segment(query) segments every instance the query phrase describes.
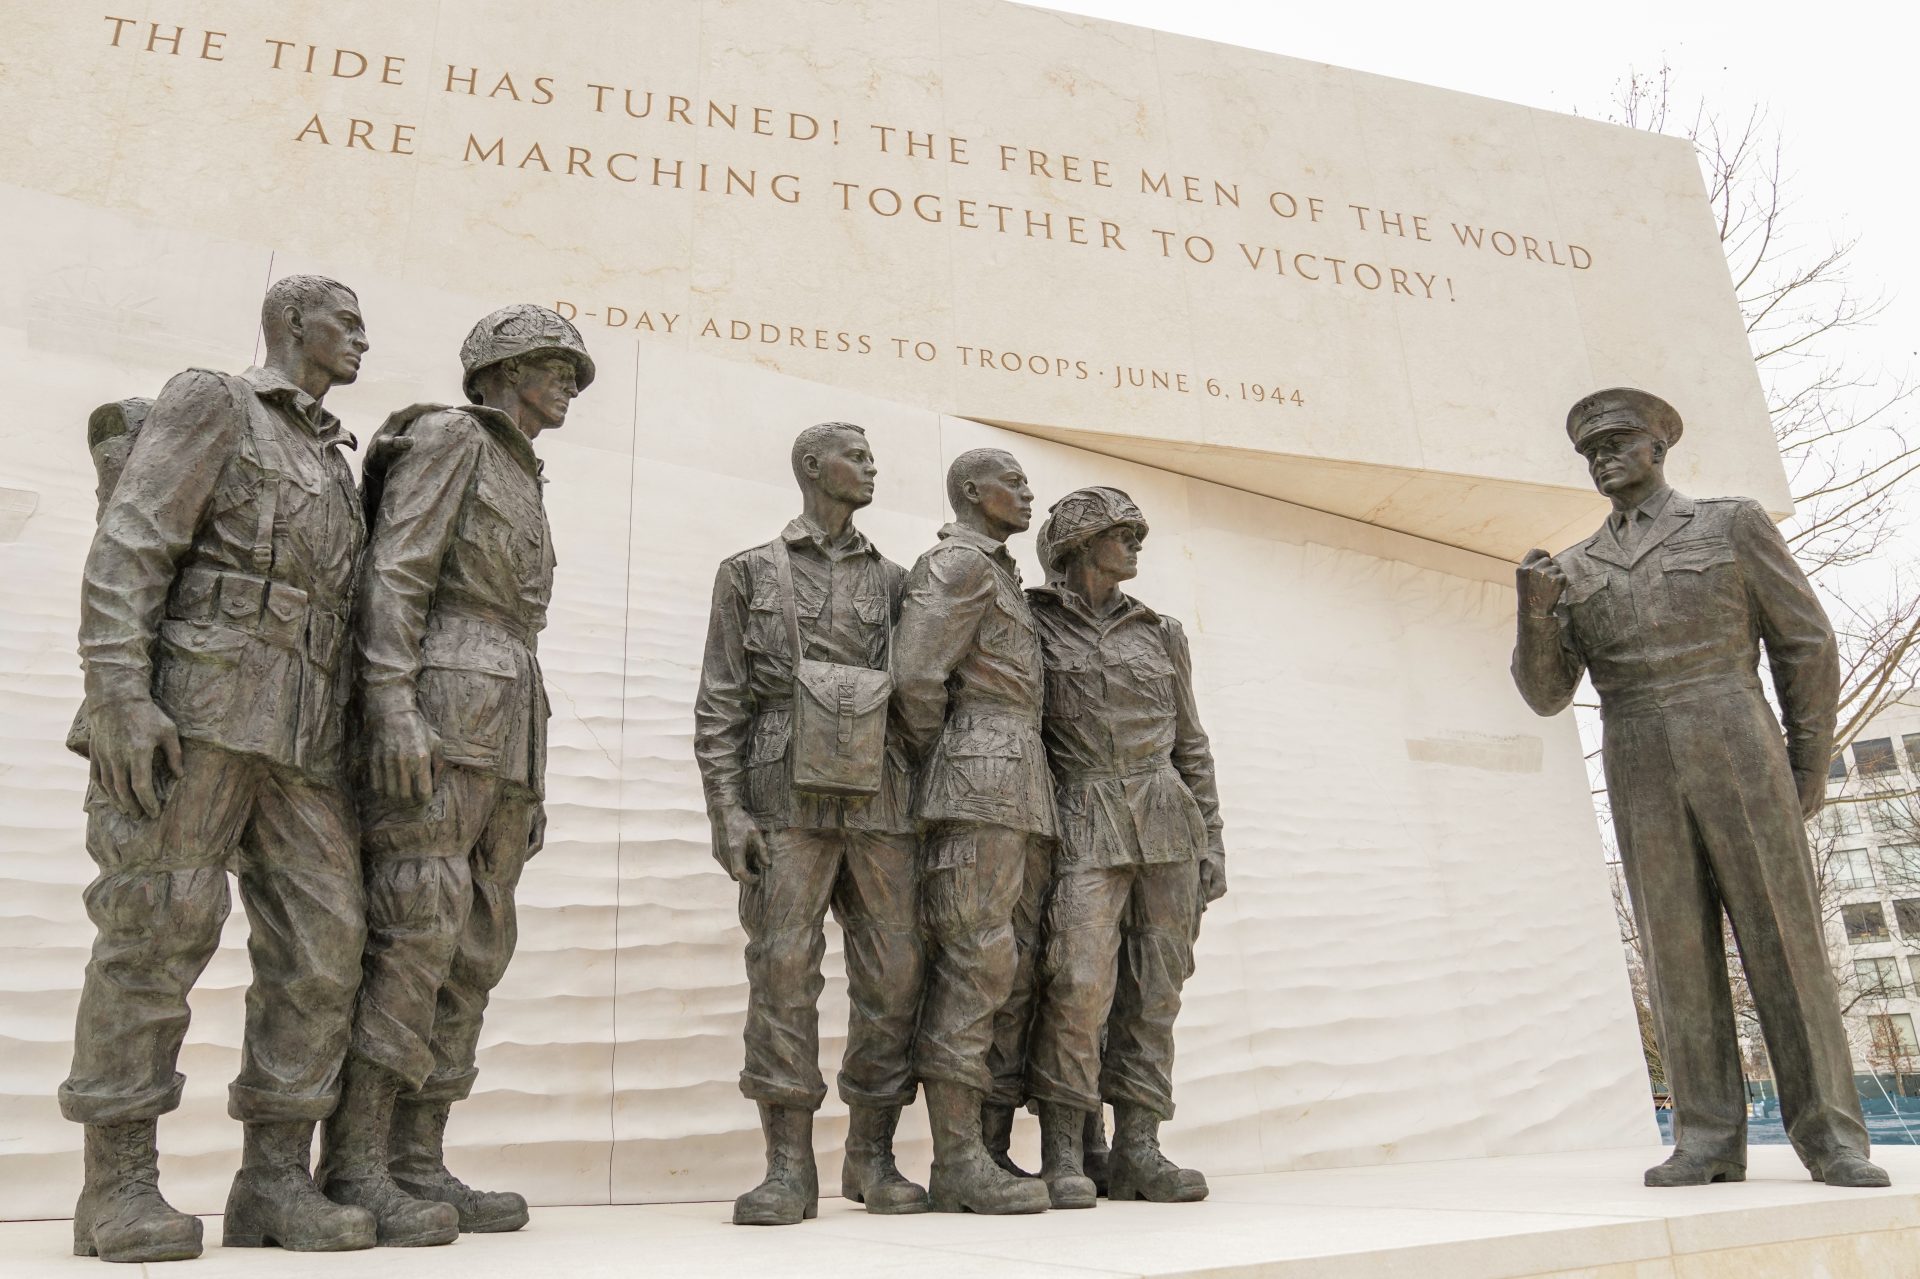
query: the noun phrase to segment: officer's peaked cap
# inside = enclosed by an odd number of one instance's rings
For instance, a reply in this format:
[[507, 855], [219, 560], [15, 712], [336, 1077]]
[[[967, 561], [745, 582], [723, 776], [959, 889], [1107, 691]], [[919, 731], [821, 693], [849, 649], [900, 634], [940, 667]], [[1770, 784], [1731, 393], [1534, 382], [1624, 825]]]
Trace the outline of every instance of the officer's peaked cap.
[[1628, 387], [1616, 387], [1595, 392], [1582, 398], [1573, 405], [1566, 418], [1566, 431], [1576, 450], [1581, 450], [1587, 441], [1600, 435], [1623, 429], [1640, 429], [1670, 447], [1680, 439], [1684, 427], [1679, 414], [1668, 402], [1645, 391]]

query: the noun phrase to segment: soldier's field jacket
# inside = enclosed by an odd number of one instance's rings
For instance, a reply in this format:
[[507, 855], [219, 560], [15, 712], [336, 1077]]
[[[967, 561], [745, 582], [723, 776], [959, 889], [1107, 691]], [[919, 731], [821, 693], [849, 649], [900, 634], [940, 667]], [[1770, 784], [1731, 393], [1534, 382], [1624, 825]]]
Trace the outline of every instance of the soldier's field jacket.
[[440, 736], [444, 761], [483, 770], [542, 794], [549, 707], [535, 650], [551, 597], [555, 559], [541, 488], [540, 465], [527, 438], [506, 414], [481, 406], [459, 406], [389, 420], [370, 449], [362, 487], [372, 524], [357, 614], [363, 712], [370, 721], [416, 706]]
[[915, 794], [915, 815], [923, 822], [964, 822], [995, 825], [1051, 837], [1057, 828], [1052, 785], [1040, 732], [1044, 677], [1040, 643], [1016, 567], [1005, 546], [958, 524], [948, 524], [939, 531], [940, 542], [919, 559], [907, 580], [894, 647], [894, 708], [910, 757], [922, 761]]
[[[743, 805], [761, 828], [841, 829], [903, 834], [913, 831], [908, 774], [897, 748], [889, 749], [880, 792], [871, 798], [836, 798], [793, 791], [790, 755], [794, 662], [772, 543], [748, 549], [723, 561], [716, 576], [700, 686], [695, 706], [695, 749], [710, 815]], [[818, 525], [803, 515], [789, 523], [781, 534], [791, 557], [798, 626], [808, 659], [881, 670], [887, 662], [889, 632], [899, 607], [905, 570], [885, 559], [857, 529], [831, 545]]]
[[1562, 599], [1548, 618], [1523, 617], [1512, 666], [1515, 681], [1535, 712], [1552, 715], [1569, 703], [1583, 671], [1589, 672], [1606, 716], [1662, 711], [1705, 699], [1760, 694], [1757, 670], [1760, 642], [1765, 641], [1794, 771], [1826, 773], [1831, 747], [1840, 677], [1835, 639], [1817, 598], [1765, 510], [1750, 498], [1692, 499], [1668, 489], [1665, 505], [1629, 553], [1617, 541], [1611, 521], [1587, 540], [1554, 558], [1569, 581]]
[[1123, 594], [1116, 609], [1096, 618], [1075, 593], [1056, 584], [1028, 591], [1045, 656], [1046, 700], [1043, 733], [1057, 786], [1062, 867], [1097, 868], [1193, 860], [1206, 855], [1223, 860], [1222, 826], [1209, 741], [1200, 723], [1193, 693], [1190, 650], [1180, 623]]
[[89, 707], [150, 696], [173, 719], [182, 737], [261, 757], [318, 781], [339, 780], [343, 753], [343, 713], [350, 691], [344, 666], [353, 577], [364, 534], [361, 508], [341, 446], [354, 444], [335, 417], [273, 369], [251, 368], [238, 377], [194, 368], [172, 378], [156, 401], [101, 518], [86, 562], [81, 603], [80, 647]]

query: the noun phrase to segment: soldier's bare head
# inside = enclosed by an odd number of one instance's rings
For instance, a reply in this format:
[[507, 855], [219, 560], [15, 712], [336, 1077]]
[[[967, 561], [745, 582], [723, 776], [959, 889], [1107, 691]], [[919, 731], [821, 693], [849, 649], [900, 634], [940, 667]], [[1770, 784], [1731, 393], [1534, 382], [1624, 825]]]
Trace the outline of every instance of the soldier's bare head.
[[958, 522], [1002, 542], [1013, 533], [1024, 531], [1031, 523], [1033, 495], [1022, 466], [1005, 450], [987, 448], [967, 451], [954, 459], [947, 474], [947, 494]]
[[362, 355], [370, 348], [356, 293], [342, 283], [320, 276], [294, 274], [272, 283], [263, 302], [261, 320], [268, 364], [318, 399], [334, 385], [351, 384], [357, 377]]
[[872, 503], [878, 466], [864, 429], [854, 424], [836, 421], [811, 425], [799, 433], [792, 446], [791, 459], [794, 476], [810, 504], [821, 499], [854, 510]]

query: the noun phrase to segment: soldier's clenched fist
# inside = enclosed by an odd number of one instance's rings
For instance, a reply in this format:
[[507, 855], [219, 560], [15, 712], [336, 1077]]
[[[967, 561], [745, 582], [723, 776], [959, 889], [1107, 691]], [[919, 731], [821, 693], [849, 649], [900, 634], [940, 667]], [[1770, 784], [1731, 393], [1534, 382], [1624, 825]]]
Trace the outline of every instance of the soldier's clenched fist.
[[1568, 584], [1564, 573], [1548, 552], [1537, 548], [1528, 551], [1516, 571], [1516, 585], [1521, 613], [1534, 616], [1546, 616], [1559, 601]]

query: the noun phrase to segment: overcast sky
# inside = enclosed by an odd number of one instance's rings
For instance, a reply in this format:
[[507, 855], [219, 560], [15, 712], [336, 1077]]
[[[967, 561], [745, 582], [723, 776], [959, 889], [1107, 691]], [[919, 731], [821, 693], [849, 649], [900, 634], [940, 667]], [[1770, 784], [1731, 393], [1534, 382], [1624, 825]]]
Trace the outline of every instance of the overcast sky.
[[1344, 4], [1280, 4], [1227, 0], [1055, 0], [1044, 7], [1113, 19], [1545, 108], [1602, 117], [1628, 69], [1655, 70], [1665, 61], [1673, 70], [1676, 101], [1688, 104], [1703, 96], [1729, 114], [1761, 104], [1785, 130], [1785, 160], [1799, 201], [1796, 221], [1809, 240], [1859, 234], [1856, 273], [1869, 292], [1883, 289], [1895, 299], [1874, 330], [1857, 341], [1862, 357], [1898, 373], [1920, 365], [1920, 199], [1920, 143], [1920, 25], [1911, 3], [1746, 3], [1675, 0], [1576, 5], [1498, 0], [1410, 3], [1406, 0], [1351, 0]]

